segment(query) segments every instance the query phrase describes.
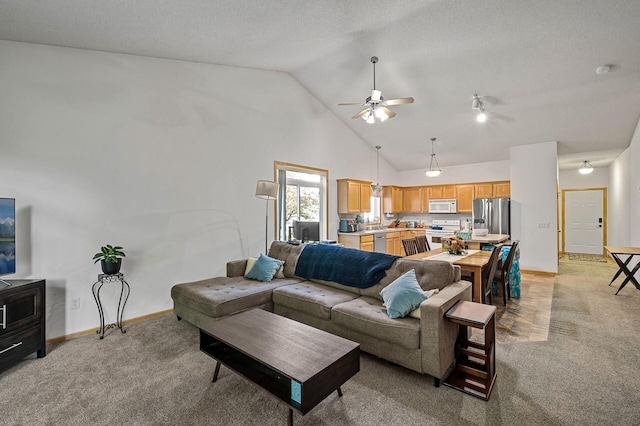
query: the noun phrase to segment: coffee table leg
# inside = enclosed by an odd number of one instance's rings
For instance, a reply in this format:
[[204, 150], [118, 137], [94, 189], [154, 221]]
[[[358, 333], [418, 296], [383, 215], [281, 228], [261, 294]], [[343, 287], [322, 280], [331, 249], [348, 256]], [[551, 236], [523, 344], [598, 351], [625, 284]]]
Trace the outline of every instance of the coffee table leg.
[[338, 396], [341, 397], [343, 396], [343, 394], [340, 387], [338, 387], [337, 390]]
[[288, 411], [287, 425], [289, 426], [293, 426], [293, 411], [290, 407]]
[[219, 373], [220, 367], [220, 362], [218, 361], [216, 361], [216, 365], [213, 377], [212, 382], [216, 382]]

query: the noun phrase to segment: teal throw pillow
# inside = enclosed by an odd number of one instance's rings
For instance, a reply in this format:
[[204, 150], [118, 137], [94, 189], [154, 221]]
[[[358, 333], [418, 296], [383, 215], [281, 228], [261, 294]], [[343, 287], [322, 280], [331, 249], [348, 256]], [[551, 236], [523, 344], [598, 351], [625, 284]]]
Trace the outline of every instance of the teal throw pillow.
[[251, 269], [246, 275], [247, 278], [253, 279], [265, 282], [271, 281], [278, 270], [284, 263], [283, 261], [266, 256], [261, 254]]
[[390, 318], [400, 318], [404, 317], [419, 306], [427, 297], [419, 285], [416, 278], [415, 271], [412, 269], [407, 272], [395, 280], [380, 292], [387, 308], [387, 313]]

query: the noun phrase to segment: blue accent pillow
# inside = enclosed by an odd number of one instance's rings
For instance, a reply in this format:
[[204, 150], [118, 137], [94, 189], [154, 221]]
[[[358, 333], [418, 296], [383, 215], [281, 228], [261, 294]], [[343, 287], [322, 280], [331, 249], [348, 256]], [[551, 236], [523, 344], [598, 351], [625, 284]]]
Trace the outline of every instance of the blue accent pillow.
[[265, 282], [271, 281], [278, 270], [285, 262], [277, 259], [276, 259], [260, 254], [260, 255], [256, 262], [249, 272], [246, 275], [247, 278], [253, 279]]
[[391, 319], [404, 317], [419, 306], [427, 298], [418, 283], [415, 274], [415, 270], [411, 269], [395, 280], [389, 285], [383, 289], [380, 293], [386, 305], [388, 315]]

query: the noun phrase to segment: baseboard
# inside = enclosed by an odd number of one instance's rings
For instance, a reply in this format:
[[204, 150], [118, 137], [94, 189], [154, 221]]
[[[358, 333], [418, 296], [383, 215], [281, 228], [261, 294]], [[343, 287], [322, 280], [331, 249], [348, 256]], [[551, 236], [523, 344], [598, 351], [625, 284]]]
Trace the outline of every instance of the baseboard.
[[[96, 333], [96, 327], [91, 329], [85, 330], [74, 333], [53, 338], [45, 340], [47, 345], [59, 343], [64, 341], [83, 336]], [[161, 311], [129, 319], [123, 321], [123, 325], [127, 325], [138, 322], [172, 313], [174, 309], [169, 309], [167, 310]]]
[[543, 271], [535, 270], [529, 270], [521, 269], [520, 272], [523, 273], [531, 274], [536, 275], [551, 276], [555, 276], [559, 274], [556, 272]]

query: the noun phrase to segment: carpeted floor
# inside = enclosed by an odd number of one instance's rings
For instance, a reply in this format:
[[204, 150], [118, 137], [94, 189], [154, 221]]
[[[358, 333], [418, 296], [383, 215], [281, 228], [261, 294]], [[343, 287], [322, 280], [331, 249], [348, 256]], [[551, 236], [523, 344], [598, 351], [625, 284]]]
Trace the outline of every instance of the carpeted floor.
[[[334, 393], [304, 417], [296, 413], [293, 423], [301, 425], [640, 425], [640, 351], [638, 327], [640, 323], [640, 291], [629, 285], [615, 297], [618, 282], [607, 285], [616, 268], [608, 264], [560, 262], [560, 275], [554, 279], [547, 338], [543, 340], [501, 342], [497, 344], [497, 381], [490, 400], [486, 402], [444, 386], [435, 389], [432, 379], [366, 354], [362, 355], [360, 372], [342, 387], [344, 395], [341, 399]], [[198, 350], [198, 330], [184, 321], [178, 322], [172, 314], [129, 325], [126, 335], [111, 329], [103, 341], [92, 335], [69, 340], [50, 348], [44, 359], [28, 359], [0, 374], [0, 423], [4, 425], [281, 425], [286, 423], [287, 408], [223, 366], [217, 383], [210, 383], [215, 361]], [[524, 274], [523, 281], [532, 281]]]
[[583, 261], [596, 262], [605, 263], [608, 261], [607, 260], [604, 256], [600, 255], [590, 254], [572, 253], [568, 253], [568, 258], [569, 260], [578, 261]]

